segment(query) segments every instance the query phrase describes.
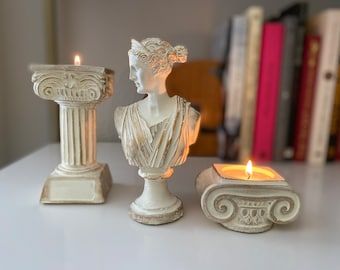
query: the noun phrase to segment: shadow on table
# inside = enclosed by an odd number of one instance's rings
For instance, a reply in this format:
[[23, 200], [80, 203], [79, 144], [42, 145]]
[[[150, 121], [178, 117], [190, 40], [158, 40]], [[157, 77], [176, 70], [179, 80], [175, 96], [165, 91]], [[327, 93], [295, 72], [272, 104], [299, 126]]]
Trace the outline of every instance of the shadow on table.
[[136, 199], [142, 192], [143, 188], [142, 186], [134, 185], [127, 185], [119, 183], [113, 183], [112, 187], [108, 195], [106, 202], [106, 204], [126, 204], [126, 201], [130, 203]]

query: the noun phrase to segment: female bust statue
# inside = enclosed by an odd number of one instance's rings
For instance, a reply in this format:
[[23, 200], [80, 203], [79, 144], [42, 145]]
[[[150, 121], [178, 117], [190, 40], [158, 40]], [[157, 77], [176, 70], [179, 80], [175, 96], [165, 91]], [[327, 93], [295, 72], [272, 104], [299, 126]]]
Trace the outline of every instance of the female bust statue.
[[172, 47], [169, 43], [158, 38], [147, 38], [140, 42], [132, 40], [129, 52], [130, 78], [135, 84], [138, 93], [147, 95], [148, 97], [126, 107], [118, 107], [115, 111], [114, 118], [116, 129], [121, 140], [124, 153], [130, 165], [139, 166], [139, 175], [145, 179], [145, 184], [143, 194], [131, 204], [130, 216], [136, 221], [147, 224], [161, 224], [175, 221], [183, 215], [182, 202], [168, 191], [166, 179], [173, 175], [173, 167], [183, 164], [188, 156], [189, 146], [195, 142], [198, 134], [200, 121], [200, 114], [190, 106], [189, 102], [178, 96], [169, 97], [166, 90], [166, 78], [170, 74], [173, 64], [177, 62], [184, 63], [187, 58], [187, 51], [185, 47], [181, 46]]

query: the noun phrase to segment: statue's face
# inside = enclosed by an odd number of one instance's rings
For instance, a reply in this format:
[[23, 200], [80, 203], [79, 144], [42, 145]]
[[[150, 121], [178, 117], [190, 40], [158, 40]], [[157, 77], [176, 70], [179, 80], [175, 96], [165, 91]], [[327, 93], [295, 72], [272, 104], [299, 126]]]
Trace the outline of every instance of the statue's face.
[[158, 89], [159, 81], [161, 78], [153, 73], [152, 68], [150, 67], [146, 64], [140, 61], [135, 55], [131, 54], [129, 54], [129, 60], [130, 72], [129, 79], [135, 83], [137, 89], [137, 93], [144, 94], [152, 93], [159, 90]]

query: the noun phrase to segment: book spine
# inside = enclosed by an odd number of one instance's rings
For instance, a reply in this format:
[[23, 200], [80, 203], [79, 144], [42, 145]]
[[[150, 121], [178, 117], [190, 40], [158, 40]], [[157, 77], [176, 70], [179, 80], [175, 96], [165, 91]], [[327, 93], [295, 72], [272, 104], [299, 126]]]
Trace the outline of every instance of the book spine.
[[238, 156], [240, 126], [242, 109], [242, 101], [244, 89], [244, 74], [246, 51], [247, 24], [245, 15], [235, 15], [232, 20], [231, 39], [228, 72], [226, 84], [226, 97], [225, 120], [225, 126], [227, 137], [226, 144], [227, 142], [227, 149], [230, 149], [230, 153], [226, 153], [226, 158], [230, 160], [236, 160]]
[[321, 47], [319, 65], [317, 73], [315, 93], [311, 122], [311, 127], [310, 138], [308, 146], [307, 159], [310, 164], [321, 165], [325, 163], [327, 155], [331, 116], [333, 106], [336, 80], [337, 67], [339, 54], [340, 28], [340, 11], [329, 10], [324, 13], [317, 19], [315, 26], [317, 31], [321, 36]]
[[273, 147], [277, 107], [277, 103], [279, 91], [281, 67], [282, 55], [282, 47], [284, 36], [284, 28], [282, 23], [269, 22], [264, 24], [261, 54], [260, 69], [257, 104], [254, 133], [253, 154], [255, 160], [267, 161], [272, 160], [273, 152]]
[[239, 160], [242, 162], [250, 159], [252, 148], [254, 124], [255, 120], [256, 104], [259, 69], [259, 63], [261, 44], [262, 28], [264, 12], [262, 7], [254, 7], [256, 6], [248, 8], [246, 12], [247, 22], [248, 27], [247, 40], [246, 65], [245, 66], [245, 79], [243, 103], [240, 136], [240, 147]]
[[337, 137], [336, 148], [336, 152], [335, 156], [336, 160], [340, 160], [340, 128], [338, 131]]
[[338, 68], [338, 73], [337, 80], [336, 89], [333, 108], [331, 122], [329, 141], [328, 147], [327, 160], [330, 161], [334, 161], [336, 157], [337, 141], [337, 137], [340, 132], [340, 65]]
[[309, 136], [310, 126], [310, 120], [312, 109], [313, 100], [315, 85], [316, 74], [320, 49], [320, 37], [313, 35], [307, 35], [305, 39], [304, 51], [303, 56], [303, 62], [301, 78], [299, 95], [298, 100], [298, 106], [296, 121], [294, 144], [294, 160], [299, 161], [304, 161], [306, 157]]
[[294, 64], [293, 87], [291, 98], [291, 108], [289, 121], [288, 136], [288, 144], [285, 151], [285, 159], [293, 159], [295, 149], [294, 148], [294, 140], [296, 132], [295, 128], [296, 124], [296, 116], [298, 109], [298, 99], [300, 87], [302, 64], [303, 49], [305, 33], [305, 25], [299, 25], [298, 28], [295, 54], [294, 59], [295, 59]]
[[281, 161], [285, 159], [285, 151], [288, 145], [289, 126], [290, 120], [291, 109], [293, 92], [295, 90], [293, 86], [294, 64], [295, 49], [297, 45], [296, 43], [297, 29], [297, 18], [292, 16], [287, 16], [282, 19], [282, 23], [284, 24], [284, 28], [285, 32], [284, 37], [283, 51], [280, 86], [279, 92], [277, 116], [275, 134], [275, 138], [273, 159], [277, 161]]
[[301, 80], [302, 62], [304, 43], [305, 32], [306, 28], [306, 22], [308, 15], [308, 3], [300, 2], [292, 5], [287, 8], [281, 12], [281, 18], [286, 18], [293, 17], [297, 19], [298, 24], [296, 34], [295, 48], [294, 49], [295, 53], [293, 57], [294, 61], [293, 83], [292, 90], [290, 97], [290, 108], [288, 126], [288, 137], [287, 144], [284, 150], [283, 154], [284, 160], [289, 160], [293, 159], [295, 150], [294, 146], [296, 130], [295, 131], [296, 123], [296, 117], [298, 109], [298, 99], [300, 87]]

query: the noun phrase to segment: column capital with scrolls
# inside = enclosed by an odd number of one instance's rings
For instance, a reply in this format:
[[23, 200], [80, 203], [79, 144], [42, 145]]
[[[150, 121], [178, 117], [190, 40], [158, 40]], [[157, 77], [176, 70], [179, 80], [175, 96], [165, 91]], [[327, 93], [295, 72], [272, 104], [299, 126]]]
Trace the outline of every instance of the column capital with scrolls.
[[96, 67], [83, 65], [79, 66], [71, 65], [33, 65], [29, 68], [34, 72], [32, 77], [33, 87], [35, 94], [44, 99], [53, 100], [59, 103], [67, 102], [68, 103], [98, 103], [108, 97], [113, 95], [113, 71], [102, 67]]

